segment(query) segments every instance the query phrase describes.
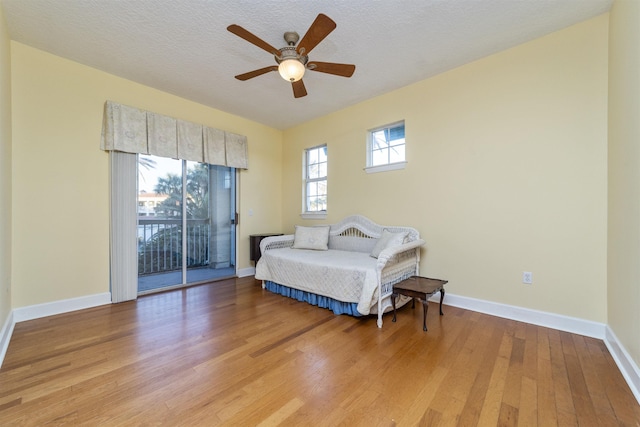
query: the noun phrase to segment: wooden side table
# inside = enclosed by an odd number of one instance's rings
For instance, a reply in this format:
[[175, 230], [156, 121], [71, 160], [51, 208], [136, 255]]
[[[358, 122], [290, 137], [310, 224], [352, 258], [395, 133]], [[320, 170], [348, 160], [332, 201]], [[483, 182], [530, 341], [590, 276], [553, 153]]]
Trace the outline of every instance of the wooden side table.
[[261, 256], [260, 248], [260, 244], [263, 239], [267, 237], [275, 236], [279, 236], [284, 235], [281, 233], [266, 233], [262, 234], [258, 234], [250, 235], [250, 260], [257, 263]]
[[413, 276], [398, 283], [393, 286], [392, 302], [394, 313], [392, 321], [396, 323], [396, 309], [395, 298], [399, 295], [404, 295], [413, 298], [412, 304], [412, 308], [415, 307], [415, 300], [416, 298], [422, 302], [423, 308], [423, 331], [427, 331], [426, 319], [428, 308], [428, 299], [439, 290], [440, 294], [440, 315], [443, 315], [442, 304], [445, 293], [444, 286], [449, 281], [437, 279], [433, 279], [419, 276]]

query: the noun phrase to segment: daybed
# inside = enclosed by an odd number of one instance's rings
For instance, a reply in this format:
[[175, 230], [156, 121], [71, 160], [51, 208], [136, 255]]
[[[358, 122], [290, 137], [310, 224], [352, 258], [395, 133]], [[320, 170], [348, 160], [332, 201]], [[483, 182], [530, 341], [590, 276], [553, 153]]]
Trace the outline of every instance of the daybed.
[[[397, 226], [389, 227], [379, 225], [360, 215], [352, 215], [333, 225], [310, 227], [296, 226], [295, 234], [291, 235], [267, 237], [260, 244], [262, 255], [256, 266], [255, 278], [263, 281], [262, 288], [333, 310], [337, 314], [350, 314], [356, 316], [378, 314], [377, 324], [381, 329], [383, 312], [392, 308], [391, 296], [393, 285], [419, 272], [420, 248], [425, 243], [414, 228]], [[409, 299], [403, 299], [398, 305], [406, 303]]]

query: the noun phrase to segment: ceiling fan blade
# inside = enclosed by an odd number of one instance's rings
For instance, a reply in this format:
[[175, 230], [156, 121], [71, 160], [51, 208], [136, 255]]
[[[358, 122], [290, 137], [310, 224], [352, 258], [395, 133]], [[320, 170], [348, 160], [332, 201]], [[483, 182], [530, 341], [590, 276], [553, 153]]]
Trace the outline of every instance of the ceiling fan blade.
[[242, 27], [234, 24], [227, 27], [228, 31], [240, 37], [271, 54], [275, 55], [279, 55], [279, 50], [248, 31]]
[[307, 64], [307, 68], [310, 70], [320, 72], [346, 77], [351, 77], [355, 70], [355, 65], [349, 64], [332, 63], [326, 62], [322, 62], [312, 61]]
[[265, 74], [265, 73], [278, 70], [278, 66], [270, 66], [263, 68], [259, 69], [235, 76], [236, 79], [243, 81]]
[[297, 80], [299, 81], [292, 82], [292, 86], [294, 94], [294, 97], [297, 98], [303, 97], [307, 95], [307, 92], [304, 84], [302, 80]]
[[302, 54], [307, 55], [330, 33], [336, 28], [336, 23], [329, 17], [323, 14], [319, 14], [311, 25], [307, 32], [298, 44], [296, 48], [297, 52]]

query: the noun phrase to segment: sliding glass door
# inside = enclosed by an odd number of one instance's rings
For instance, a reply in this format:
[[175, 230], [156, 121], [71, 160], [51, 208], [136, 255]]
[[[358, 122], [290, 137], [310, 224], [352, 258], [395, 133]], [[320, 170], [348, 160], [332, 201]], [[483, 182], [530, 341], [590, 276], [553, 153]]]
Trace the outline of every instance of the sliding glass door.
[[236, 191], [235, 168], [143, 155], [138, 156], [138, 293], [144, 293], [164, 288], [209, 281], [235, 275], [235, 203]]
[[186, 205], [186, 252], [187, 256], [186, 269], [186, 282], [191, 283], [203, 281], [218, 277], [235, 275], [235, 269], [235, 170], [224, 166], [217, 166], [193, 162], [186, 162], [187, 168], [186, 188], [187, 192]]

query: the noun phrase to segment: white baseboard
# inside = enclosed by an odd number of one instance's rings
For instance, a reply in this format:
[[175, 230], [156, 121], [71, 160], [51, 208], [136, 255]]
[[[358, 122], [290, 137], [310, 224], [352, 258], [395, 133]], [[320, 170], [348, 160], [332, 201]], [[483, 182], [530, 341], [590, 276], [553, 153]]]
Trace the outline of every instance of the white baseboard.
[[111, 292], [98, 294], [46, 303], [29, 306], [13, 309], [7, 318], [0, 332], [0, 366], [2, 366], [14, 328], [16, 323], [48, 316], [109, 304], [111, 303]]
[[10, 312], [5, 321], [0, 332], [0, 367], [1, 367], [5, 357], [9, 344], [13, 331], [15, 324], [13, 313], [14, 312]]
[[111, 292], [97, 294], [40, 304], [13, 309], [14, 322], [20, 322], [63, 313], [89, 308], [102, 305], [111, 304]]
[[640, 402], [640, 369], [633, 359], [628, 353], [625, 348], [620, 342], [615, 334], [607, 324], [606, 329], [606, 335], [604, 341], [611, 354], [635, 397], [639, 404]]
[[[605, 336], [605, 324], [572, 317], [514, 306], [483, 300], [449, 294], [445, 293], [444, 304], [462, 308], [495, 316], [537, 325], [604, 340]], [[430, 298], [430, 301], [439, 302], [440, 297], [439, 292]]]
[[250, 267], [248, 268], [240, 269], [237, 271], [237, 275], [239, 278], [255, 275], [255, 269], [254, 267]]

